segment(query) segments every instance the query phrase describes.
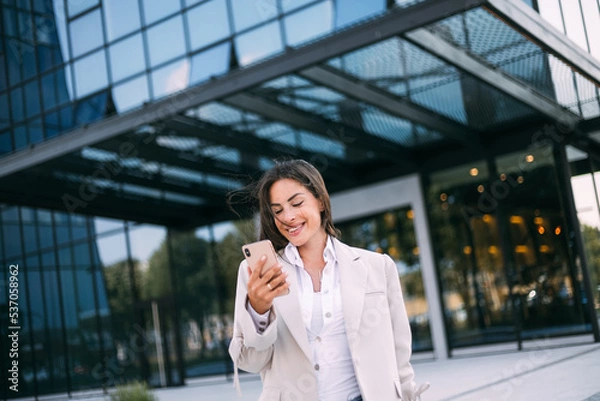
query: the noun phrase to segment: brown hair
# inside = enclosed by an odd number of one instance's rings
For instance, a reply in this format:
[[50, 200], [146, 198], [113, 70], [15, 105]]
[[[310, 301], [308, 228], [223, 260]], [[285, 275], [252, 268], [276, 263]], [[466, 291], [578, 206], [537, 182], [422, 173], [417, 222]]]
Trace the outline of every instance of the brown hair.
[[[330, 198], [322, 176], [318, 170], [311, 164], [301, 159], [291, 160], [276, 161], [274, 166], [263, 174], [261, 178], [256, 183], [252, 184], [251, 192], [253, 197], [258, 203], [258, 209], [260, 218], [259, 239], [270, 239], [276, 250], [280, 250], [288, 244], [288, 240], [281, 234], [275, 224], [275, 217], [272, 212], [270, 205], [270, 190], [273, 184], [278, 181], [284, 179], [291, 179], [296, 181], [306, 188], [314, 197], [322, 203], [323, 207], [321, 214], [321, 223], [327, 234], [333, 237], [339, 236], [339, 232], [334, 226], [331, 211]], [[230, 204], [233, 196], [229, 196]]]

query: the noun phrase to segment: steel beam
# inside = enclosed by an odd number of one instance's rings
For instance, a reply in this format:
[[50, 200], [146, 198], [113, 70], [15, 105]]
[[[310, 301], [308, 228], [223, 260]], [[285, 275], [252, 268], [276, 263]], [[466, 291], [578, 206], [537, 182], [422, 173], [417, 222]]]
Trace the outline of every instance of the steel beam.
[[363, 153], [367, 151], [373, 152], [375, 156], [393, 163], [405, 166], [412, 170], [417, 169], [417, 164], [407, 148], [388, 140], [367, 133], [347, 125], [342, 125], [280, 103], [269, 101], [259, 96], [246, 93], [234, 95], [223, 100], [226, 104], [261, 115], [273, 120], [282, 122], [330, 139], [335, 139], [336, 128], [341, 129], [348, 138], [343, 144], [348, 148], [353, 148]]
[[393, 115], [434, 130], [447, 137], [475, 147], [479, 142], [478, 135], [467, 127], [451, 120], [423, 107], [388, 93], [381, 89], [357, 80], [329, 67], [323, 66], [316, 66], [300, 71], [298, 75], [350, 97], [370, 104]]
[[558, 30], [530, 7], [518, 0], [488, 0], [486, 7], [489, 11], [543, 49], [553, 54], [596, 85], [600, 87], [600, 62], [564, 34]]
[[569, 126], [574, 126], [580, 121], [580, 117], [537, 92], [532, 88], [489, 66], [475, 59], [465, 51], [451, 44], [425, 29], [419, 29], [404, 35], [408, 40], [428, 52], [482, 81], [494, 88], [512, 97], [547, 116], [553, 120], [557, 120]]
[[[102, 177], [107, 176], [117, 184], [130, 184], [155, 190], [163, 191], [195, 197], [208, 201], [207, 203], [220, 204], [224, 203], [226, 190], [218, 190], [196, 182], [172, 179], [167, 178], [159, 173], [155, 174], [146, 174], [138, 170], [130, 168], [117, 164], [110, 165], [110, 161], [105, 163], [83, 159], [75, 156], [67, 156], [48, 163], [43, 167], [53, 171], [60, 170], [66, 172], [91, 177], [95, 175]], [[102, 175], [97, 173], [102, 172]]]
[[135, 131], [138, 127], [179, 114], [190, 108], [243, 91], [264, 82], [325, 61], [348, 52], [386, 39], [485, 4], [485, 0], [436, 0], [422, 2], [410, 7], [391, 11], [381, 16], [350, 29], [340, 31], [314, 43], [295, 49], [289, 48], [281, 55], [249, 67], [237, 70], [221, 78], [212, 80], [205, 84], [193, 87], [167, 98], [148, 104], [141, 108], [122, 115], [111, 117], [35, 145], [0, 159], [0, 178], [111, 138], [123, 133]]
[[[263, 139], [244, 133], [227, 130], [222, 127], [186, 116], [178, 115], [165, 122], [167, 128], [171, 128], [177, 132], [181, 132], [188, 136], [198, 138], [222, 145], [238, 149], [242, 152], [254, 152], [275, 159], [284, 156], [288, 156], [310, 160], [316, 155], [311, 152], [306, 151], [286, 145]], [[334, 174], [342, 181], [351, 181], [351, 174], [352, 169], [350, 164], [329, 158], [327, 166], [328, 173]]]

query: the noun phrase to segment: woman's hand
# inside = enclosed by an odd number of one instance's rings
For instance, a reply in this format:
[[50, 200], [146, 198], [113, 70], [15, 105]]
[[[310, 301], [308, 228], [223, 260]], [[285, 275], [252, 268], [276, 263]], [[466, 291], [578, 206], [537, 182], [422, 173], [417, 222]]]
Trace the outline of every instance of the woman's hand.
[[287, 274], [282, 271], [282, 264], [275, 265], [268, 269], [261, 275], [267, 258], [263, 255], [259, 260], [256, 266], [252, 267], [248, 266], [248, 271], [249, 277], [247, 287], [248, 299], [250, 304], [255, 311], [260, 314], [264, 314], [271, 308], [274, 298], [281, 295], [287, 294], [289, 290], [289, 283], [286, 282]]

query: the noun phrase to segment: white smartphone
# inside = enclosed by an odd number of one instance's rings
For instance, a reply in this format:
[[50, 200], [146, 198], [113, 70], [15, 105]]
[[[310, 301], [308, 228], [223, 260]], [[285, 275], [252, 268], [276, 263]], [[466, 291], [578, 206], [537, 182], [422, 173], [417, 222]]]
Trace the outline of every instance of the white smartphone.
[[242, 251], [251, 269], [256, 266], [260, 258], [264, 255], [268, 258], [267, 259], [261, 272], [261, 276], [269, 269], [276, 265], [278, 262], [275, 250], [270, 240], [263, 240], [243, 245], [242, 247]]

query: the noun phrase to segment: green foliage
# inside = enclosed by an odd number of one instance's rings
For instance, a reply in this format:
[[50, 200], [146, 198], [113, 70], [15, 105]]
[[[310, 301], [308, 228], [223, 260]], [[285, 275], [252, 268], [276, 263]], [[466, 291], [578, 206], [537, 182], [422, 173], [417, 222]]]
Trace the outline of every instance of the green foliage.
[[146, 383], [142, 382], [134, 382], [129, 384], [116, 387], [116, 391], [111, 395], [111, 401], [156, 401], [157, 399], [151, 392], [148, 387]]

